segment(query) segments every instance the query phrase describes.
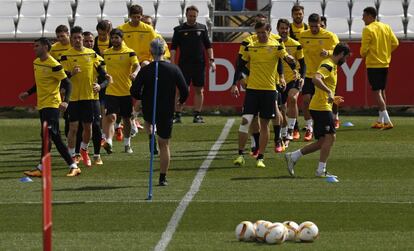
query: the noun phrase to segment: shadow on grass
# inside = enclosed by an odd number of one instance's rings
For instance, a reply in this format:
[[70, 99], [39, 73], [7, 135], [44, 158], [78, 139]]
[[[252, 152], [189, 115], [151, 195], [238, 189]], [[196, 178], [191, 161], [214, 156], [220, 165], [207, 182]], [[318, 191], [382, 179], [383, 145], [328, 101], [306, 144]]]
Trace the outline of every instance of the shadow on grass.
[[131, 188], [135, 186], [83, 186], [85, 187], [71, 188], [55, 189], [53, 190], [58, 192], [63, 191], [91, 191], [108, 190], [113, 190], [118, 189]]
[[281, 176], [276, 176], [258, 177], [239, 177], [231, 178], [230, 180], [236, 181], [251, 180], [259, 180], [276, 179], [309, 179], [308, 177], [304, 177], [296, 176], [294, 177], [290, 176], [285, 175]]

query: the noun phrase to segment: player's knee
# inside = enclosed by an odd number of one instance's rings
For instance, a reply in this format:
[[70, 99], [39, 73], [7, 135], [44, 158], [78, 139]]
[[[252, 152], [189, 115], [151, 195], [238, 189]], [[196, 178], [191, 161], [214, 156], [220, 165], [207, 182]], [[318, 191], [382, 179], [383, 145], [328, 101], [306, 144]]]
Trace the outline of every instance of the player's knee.
[[248, 133], [250, 125], [252, 122], [254, 116], [252, 115], [254, 114], [243, 114], [242, 116], [242, 120], [239, 128], [239, 132]]

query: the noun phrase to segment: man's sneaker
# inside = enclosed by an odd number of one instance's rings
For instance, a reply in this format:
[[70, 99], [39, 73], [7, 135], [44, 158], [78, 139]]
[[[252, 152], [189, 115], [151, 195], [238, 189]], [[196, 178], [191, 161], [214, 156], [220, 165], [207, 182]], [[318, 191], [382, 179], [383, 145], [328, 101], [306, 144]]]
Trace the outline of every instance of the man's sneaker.
[[285, 151], [285, 147], [282, 140], [278, 140], [275, 144], [275, 148], [274, 149], [275, 153], [280, 153], [284, 151]]
[[193, 123], [204, 123], [204, 122], [203, 118], [199, 115], [195, 116], [193, 119]]
[[112, 145], [107, 142], [106, 141], [103, 145], [103, 147], [107, 153], [107, 154], [111, 154], [113, 153], [112, 146]]
[[167, 186], [168, 184], [167, 180], [166, 179], [164, 180], [160, 180], [159, 182], [159, 186]]
[[244, 166], [245, 162], [244, 156], [243, 155], [239, 155], [233, 162], [234, 165], [239, 166]]
[[381, 129], [381, 130], [385, 130], [392, 129], [394, 127], [392, 123], [390, 122], [388, 123], [384, 123], [382, 128]]
[[25, 173], [23, 174], [29, 177], [42, 177], [42, 171], [36, 168], [36, 169], [31, 170], [23, 172]]
[[72, 156], [73, 161], [77, 164], [79, 164], [79, 162], [83, 160], [81, 155], [80, 154], [76, 154], [73, 158]]
[[299, 140], [300, 138], [300, 133], [298, 129], [294, 129], [293, 132], [293, 137], [292, 135], [293, 139], [294, 140]]
[[126, 145], [124, 148], [124, 152], [130, 154], [134, 153], [133, 152], [133, 151], [130, 145]]
[[[286, 140], [290, 140], [290, 141], [294, 139], [293, 134], [294, 134], [294, 130], [292, 129], [288, 129], [286, 137]], [[297, 132], [299, 133], [298, 130]], [[299, 136], [300, 138], [300, 135]]]
[[324, 171], [320, 172], [316, 171], [315, 174], [316, 177], [325, 178], [330, 177], [337, 178], [337, 176], [329, 173], [330, 172]]
[[306, 142], [311, 141], [313, 136], [313, 132], [309, 129], [307, 129], [304, 137], [304, 141]]
[[371, 126], [372, 129], [382, 129], [384, 126], [384, 124], [380, 122], [376, 121], [378, 122], [373, 123]]
[[135, 137], [138, 133], [138, 128], [134, 129], [136, 128], [131, 128], [130, 136], [133, 137]]
[[340, 126], [340, 120], [339, 119], [335, 119], [334, 121], [334, 125], [335, 129], [338, 129]]
[[92, 166], [91, 161], [89, 157], [88, 152], [87, 150], [81, 148], [80, 151], [80, 153], [82, 157], [82, 161], [85, 166], [90, 167]]
[[81, 169], [79, 168], [71, 168], [69, 172], [66, 176], [69, 177], [73, 177], [77, 176], [81, 174]]
[[93, 164], [96, 165], [103, 165], [103, 162], [100, 156], [93, 156]]
[[250, 154], [253, 158], [257, 158], [257, 157], [259, 153], [259, 149], [257, 148], [252, 148], [252, 152], [251, 150]]
[[175, 116], [173, 120], [174, 125], [175, 124], [179, 124], [182, 123], [181, 116]]
[[294, 176], [294, 167], [296, 163], [297, 162], [293, 160], [291, 155], [293, 154], [290, 152], [285, 154], [285, 158], [287, 165], [287, 169], [290, 175], [293, 176]]
[[259, 168], [265, 168], [266, 166], [263, 159], [258, 159], [256, 162], [256, 167]]
[[123, 131], [123, 126], [121, 126], [115, 129], [116, 139], [118, 141], [122, 141], [123, 139], [123, 133], [122, 129]]

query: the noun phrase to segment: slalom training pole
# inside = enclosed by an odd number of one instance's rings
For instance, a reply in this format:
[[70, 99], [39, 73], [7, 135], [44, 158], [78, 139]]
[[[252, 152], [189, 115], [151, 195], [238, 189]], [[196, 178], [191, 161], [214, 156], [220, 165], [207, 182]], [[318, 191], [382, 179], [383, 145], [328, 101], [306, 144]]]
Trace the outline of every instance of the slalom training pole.
[[152, 185], [153, 167], [154, 154], [155, 144], [155, 134], [156, 114], [157, 95], [158, 77], [158, 60], [156, 60], [155, 63], [155, 81], [154, 86], [153, 107], [152, 115], [151, 132], [151, 137], [150, 148], [151, 146], [150, 155], [150, 161], [149, 182], [149, 188], [148, 193], [147, 200], [152, 200], [152, 189], [153, 183]]
[[43, 136], [42, 140], [43, 146], [43, 150], [44, 156], [42, 156], [42, 181], [43, 185], [42, 189], [43, 193], [43, 251], [51, 251], [52, 249], [52, 189], [51, 166], [51, 154], [49, 151], [49, 145], [50, 143], [49, 138], [49, 134], [48, 125], [46, 121], [42, 124]]

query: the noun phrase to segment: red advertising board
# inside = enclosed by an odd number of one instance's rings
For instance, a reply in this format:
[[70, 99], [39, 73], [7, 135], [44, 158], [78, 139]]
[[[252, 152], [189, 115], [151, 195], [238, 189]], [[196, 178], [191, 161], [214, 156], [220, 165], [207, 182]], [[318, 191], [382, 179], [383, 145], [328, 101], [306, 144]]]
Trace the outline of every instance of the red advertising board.
[[[27, 89], [33, 85], [33, 74], [32, 63], [34, 56], [31, 43], [15, 43], [0, 43], [0, 52], [3, 59], [0, 64], [2, 80], [0, 84], [0, 106], [32, 106], [36, 103], [34, 97], [22, 103], [17, 97], [18, 93]], [[205, 106], [215, 108], [223, 106], [241, 108], [243, 100], [243, 95], [237, 99], [233, 98], [230, 94], [230, 89], [234, 72], [234, 64], [237, 54], [239, 44], [231, 43], [214, 43], [214, 51], [217, 68], [216, 72], [206, 71], [205, 100]], [[360, 42], [350, 42], [352, 55], [347, 62], [340, 69], [338, 75], [338, 85], [337, 94], [345, 97], [343, 106], [352, 107], [361, 107], [374, 105], [371, 95], [370, 87], [367, 82], [364, 62], [359, 55]], [[414, 105], [414, 99], [412, 96], [414, 92], [414, 86], [411, 82], [409, 75], [413, 67], [410, 63], [410, 56], [414, 54], [414, 42], [402, 42], [397, 50], [393, 53], [392, 62], [390, 68], [387, 89], [387, 104], [398, 106]], [[192, 94], [187, 104], [192, 105]]]

